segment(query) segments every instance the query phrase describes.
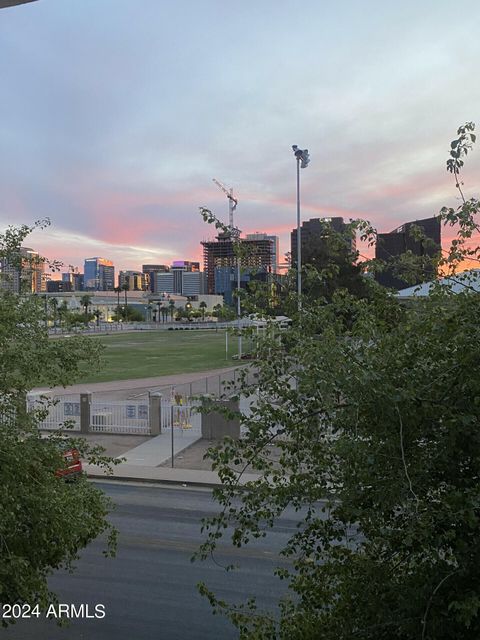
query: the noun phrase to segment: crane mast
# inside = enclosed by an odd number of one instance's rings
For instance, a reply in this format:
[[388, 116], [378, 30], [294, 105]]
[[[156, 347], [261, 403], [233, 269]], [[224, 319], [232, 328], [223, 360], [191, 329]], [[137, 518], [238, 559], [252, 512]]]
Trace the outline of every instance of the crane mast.
[[215, 178], [212, 178], [213, 182], [225, 193], [228, 199], [229, 203], [229, 227], [233, 234], [234, 231], [234, 222], [233, 215], [239, 201], [234, 197], [233, 192], [233, 188], [228, 188]]

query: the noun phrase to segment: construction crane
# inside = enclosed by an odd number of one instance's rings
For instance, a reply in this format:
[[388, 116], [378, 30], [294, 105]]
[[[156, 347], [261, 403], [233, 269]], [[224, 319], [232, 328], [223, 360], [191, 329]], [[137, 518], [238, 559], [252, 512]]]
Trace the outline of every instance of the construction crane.
[[238, 200], [234, 197], [233, 192], [233, 188], [229, 189], [219, 181], [213, 177], [213, 182], [225, 193], [229, 201], [229, 226], [232, 232], [234, 231], [234, 227], [233, 214], [236, 209], [238, 202]]
[[[229, 189], [219, 181], [213, 177], [213, 181], [226, 195], [229, 202], [229, 226], [232, 239], [240, 240], [240, 230], [234, 227], [233, 214], [237, 207], [238, 201], [233, 194], [233, 188]], [[240, 361], [242, 357], [242, 343], [241, 320], [241, 298], [240, 294], [241, 288], [241, 260], [240, 255], [236, 255], [237, 279], [237, 305], [238, 327], [238, 357]]]

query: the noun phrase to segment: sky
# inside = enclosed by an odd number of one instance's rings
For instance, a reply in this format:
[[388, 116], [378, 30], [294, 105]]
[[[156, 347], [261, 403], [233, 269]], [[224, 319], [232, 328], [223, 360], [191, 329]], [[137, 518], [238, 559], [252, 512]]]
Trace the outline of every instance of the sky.
[[[213, 177], [232, 188], [239, 201], [234, 223], [245, 233], [264, 232], [279, 235], [281, 254], [289, 250], [290, 232], [296, 224], [296, 165], [291, 145], [309, 149], [311, 164], [301, 172], [301, 219], [334, 215], [368, 219], [383, 233], [405, 222], [437, 214], [441, 206], [459, 206], [454, 180], [445, 168], [450, 143], [460, 125], [473, 120], [480, 126], [480, 38], [480, 3], [476, 0], [403, 0], [335, 0], [241, 0], [42, 0], [0, 11], [0, 227], [50, 217], [51, 227], [34, 233], [27, 244], [46, 256], [83, 269], [84, 258], [98, 256], [113, 260], [117, 269], [140, 269], [143, 263], [169, 263], [179, 259], [202, 260], [201, 240], [214, 238], [216, 230], [202, 221], [198, 207], [205, 206], [228, 223], [228, 199], [212, 181]], [[464, 179], [466, 196], [478, 196], [480, 189], [480, 148], [467, 157]]]

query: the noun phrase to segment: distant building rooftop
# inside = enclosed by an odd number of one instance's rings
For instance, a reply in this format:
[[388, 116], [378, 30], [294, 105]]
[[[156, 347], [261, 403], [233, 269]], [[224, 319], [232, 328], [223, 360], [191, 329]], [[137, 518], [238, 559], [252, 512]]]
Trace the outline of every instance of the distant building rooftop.
[[32, 2], [37, 0], [0, 0], [0, 9], [9, 7], [17, 5]]
[[453, 293], [460, 293], [473, 290], [480, 293], [480, 269], [473, 269], [458, 273], [454, 276], [439, 279], [438, 281], [432, 281], [409, 287], [401, 290], [396, 294], [398, 298], [419, 297], [424, 297], [429, 295], [433, 285], [437, 282], [443, 285], [449, 285]]

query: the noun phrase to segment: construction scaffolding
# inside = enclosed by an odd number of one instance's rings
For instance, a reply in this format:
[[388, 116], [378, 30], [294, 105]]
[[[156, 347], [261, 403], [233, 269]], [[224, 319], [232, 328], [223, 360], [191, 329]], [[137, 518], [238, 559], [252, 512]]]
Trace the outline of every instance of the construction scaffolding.
[[[219, 268], [234, 268], [237, 264], [237, 258], [234, 249], [234, 242], [230, 233], [225, 232], [218, 235], [216, 241], [202, 241], [203, 251], [204, 270], [206, 275], [207, 289], [207, 294], [215, 294], [215, 270]], [[242, 248], [241, 265], [242, 271], [271, 273], [274, 262], [275, 247], [274, 242], [271, 238], [255, 239], [247, 239], [239, 238]]]

